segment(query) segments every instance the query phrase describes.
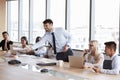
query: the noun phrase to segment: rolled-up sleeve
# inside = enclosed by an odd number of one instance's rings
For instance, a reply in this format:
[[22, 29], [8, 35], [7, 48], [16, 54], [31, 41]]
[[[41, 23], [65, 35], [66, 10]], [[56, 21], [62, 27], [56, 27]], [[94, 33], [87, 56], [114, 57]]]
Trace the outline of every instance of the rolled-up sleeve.
[[34, 44], [32, 47], [33, 51], [34, 50], [40, 47], [44, 46], [44, 45], [48, 38], [49, 38], [47, 34], [45, 34], [39, 42]]
[[119, 70], [117, 69], [107, 70], [109, 69], [101, 69], [101, 73], [108, 74], [119, 74]]

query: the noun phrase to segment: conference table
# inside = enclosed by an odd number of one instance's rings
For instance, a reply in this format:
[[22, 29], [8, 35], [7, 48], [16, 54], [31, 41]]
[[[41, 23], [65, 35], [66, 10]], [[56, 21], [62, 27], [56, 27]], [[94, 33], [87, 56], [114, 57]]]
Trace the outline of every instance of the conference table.
[[[63, 67], [60, 67], [56, 65], [50, 66], [39, 66], [35, 64], [38, 63], [42, 61], [47, 62], [58, 62], [54, 59], [48, 59], [34, 56], [30, 55], [25, 55], [25, 54], [12, 56], [7, 53], [6, 53], [2, 51], [0, 51], [0, 80], [120, 80], [120, 75], [112, 75], [96, 73], [91, 69], [89, 68], [85, 69], [73, 68], [69, 66], [69, 63], [65, 62], [64, 63]], [[14, 59], [16, 59], [22, 62], [21, 64], [13, 65], [8, 64], [8, 60], [9, 61]], [[42, 69], [48, 69], [48, 72], [46, 72], [42, 73], [41, 70]]]

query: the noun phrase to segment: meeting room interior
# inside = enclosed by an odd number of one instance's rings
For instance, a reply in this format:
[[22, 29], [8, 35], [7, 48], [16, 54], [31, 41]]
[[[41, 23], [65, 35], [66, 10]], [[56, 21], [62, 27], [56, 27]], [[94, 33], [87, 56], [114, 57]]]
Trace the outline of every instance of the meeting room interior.
[[120, 44], [119, 46], [120, 38], [120, 0], [0, 0], [0, 80], [120, 80]]

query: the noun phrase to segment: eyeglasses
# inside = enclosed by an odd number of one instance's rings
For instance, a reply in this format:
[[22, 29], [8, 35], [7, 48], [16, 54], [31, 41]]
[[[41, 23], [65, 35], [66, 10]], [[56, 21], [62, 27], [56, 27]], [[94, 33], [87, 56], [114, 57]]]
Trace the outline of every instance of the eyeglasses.
[[89, 46], [95, 46], [90, 44], [89, 44]]

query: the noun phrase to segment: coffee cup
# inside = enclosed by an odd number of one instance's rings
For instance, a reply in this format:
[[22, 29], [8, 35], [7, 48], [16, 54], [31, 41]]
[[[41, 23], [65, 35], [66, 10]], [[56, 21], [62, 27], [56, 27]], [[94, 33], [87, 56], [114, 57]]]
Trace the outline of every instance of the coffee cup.
[[57, 66], [62, 67], [63, 67], [64, 63], [63, 60], [58, 60], [57, 62]]

